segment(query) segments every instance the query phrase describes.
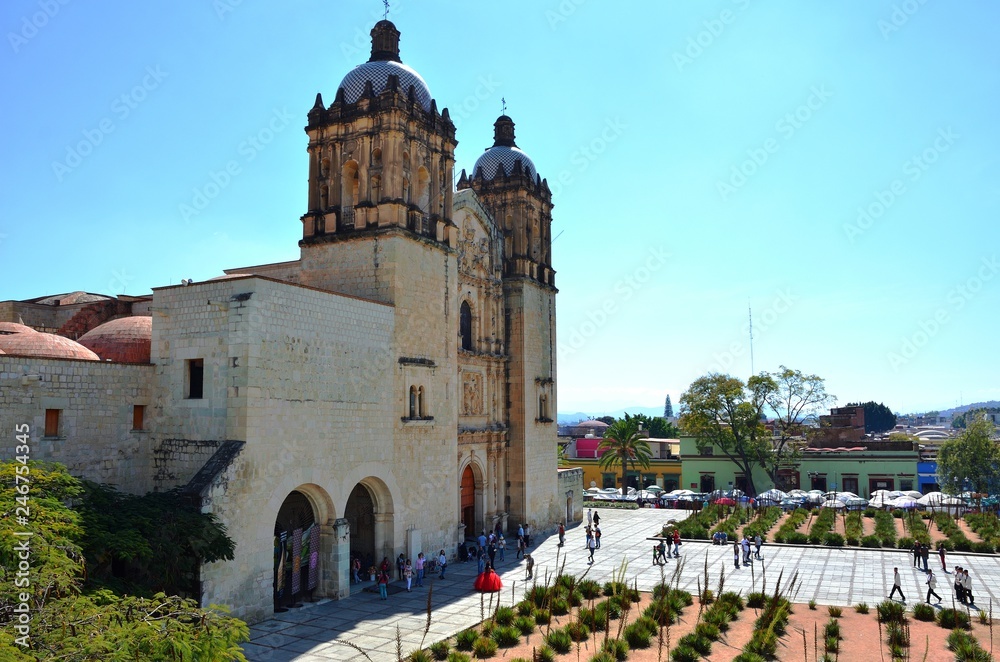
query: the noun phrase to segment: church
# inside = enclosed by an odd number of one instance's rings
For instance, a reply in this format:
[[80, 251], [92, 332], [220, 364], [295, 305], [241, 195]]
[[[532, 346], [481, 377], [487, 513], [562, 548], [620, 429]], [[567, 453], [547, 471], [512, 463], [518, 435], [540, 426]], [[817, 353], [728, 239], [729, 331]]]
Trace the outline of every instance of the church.
[[320, 94], [306, 116], [308, 187], [298, 260], [228, 269], [212, 280], [155, 288], [150, 296], [116, 297], [81, 292], [0, 303], [0, 418], [5, 429], [30, 423], [32, 459], [61, 461], [73, 474], [135, 493], [180, 488], [222, 521], [236, 544], [235, 560], [206, 564], [201, 571], [201, 602], [229, 604], [235, 615], [254, 623], [302, 596], [342, 598], [350, 594], [350, 566], [356, 557], [366, 567], [387, 557], [446, 554], [452, 559], [463, 540], [496, 527], [511, 533], [524, 523], [541, 532], [580, 516], [582, 495], [579, 471], [557, 472], [555, 276], [551, 258], [551, 193], [529, 156], [516, 145], [514, 121], [505, 115], [496, 120], [493, 141], [469, 170], [455, 177], [456, 130], [447, 109], [440, 110], [422, 77], [400, 60], [398, 29], [386, 19], [372, 29], [371, 59], [346, 73], [329, 105]]

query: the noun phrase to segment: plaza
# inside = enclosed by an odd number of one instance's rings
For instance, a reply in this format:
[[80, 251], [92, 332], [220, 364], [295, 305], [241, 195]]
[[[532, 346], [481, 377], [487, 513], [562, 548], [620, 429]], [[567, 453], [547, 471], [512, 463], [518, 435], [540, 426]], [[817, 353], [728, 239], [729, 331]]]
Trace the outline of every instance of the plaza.
[[[707, 560], [712, 589], [717, 585], [720, 572], [725, 572], [725, 589], [746, 592], [773, 588], [780, 574], [784, 584], [797, 572], [799, 583], [792, 602], [848, 606], [863, 602], [872, 606], [885, 599], [892, 587], [892, 567], [899, 567], [909, 608], [926, 595], [925, 574], [912, 567], [912, 557], [908, 550], [891, 550], [764, 544], [761, 560], [749, 568], [733, 568], [732, 547], [691, 541], [681, 544], [681, 557], [659, 567], [651, 564], [653, 542], [649, 540], [667, 521], [684, 519], [690, 512], [665, 509], [620, 510], [594, 509], [601, 515], [602, 545], [589, 565], [582, 524], [567, 529], [565, 547], [559, 548], [557, 535], [540, 538], [530, 551], [535, 560], [534, 577], [540, 584], [562, 567], [565, 573], [606, 583], [624, 570], [625, 579], [647, 592], [665, 576], [669, 580], [681, 562], [680, 587], [695, 594]], [[391, 594], [388, 601], [379, 601], [377, 594], [361, 590], [371, 583], [352, 586], [351, 597], [338, 601], [326, 600], [282, 613], [251, 628], [251, 641], [243, 646], [248, 660], [255, 662], [362, 660], [364, 655], [344, 642], [359, 646], [375, 662], [396, 660], [396, 627], [401, 635], [403, 655], [446, 638], [481, 621], [483, 612], [489, 613], [490, 595], [482, 596], [471, 589], [477, 573], [476, 563], [450, 563], [444, 581], [428, 576], [425, 587]], [[1000, 594], [1000, 556], [956, 553], [946, 556], [949, 571], [957, 565], [970, 569], [977, 606], [987, 611]], [[520, 600], [532, 580], [525, 581], [524, 562], [514, 559], [515, 551], [508, 550], [506, 561], [496, 563], [505, 585], [498, 599], [507, 606]], [[937, 572], [939, 592], [950, 607], [951, 576]], [[427, 633], [427, 591], [433, 585], [431, 625]], [[941, 562], [933, 555], [930, 566], [938, 572]], [[494, 608], [499, 596], [492, 595]]]

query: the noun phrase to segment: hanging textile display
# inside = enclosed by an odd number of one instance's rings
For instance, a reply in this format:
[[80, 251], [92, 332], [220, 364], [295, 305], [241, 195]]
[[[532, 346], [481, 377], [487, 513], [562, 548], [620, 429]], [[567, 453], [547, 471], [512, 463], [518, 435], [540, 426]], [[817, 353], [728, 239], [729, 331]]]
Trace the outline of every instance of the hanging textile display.
[[318, 555], [320, 540], [320, 535], [319, 526], [314, 524], [310, 528], [310, 543], [309, 547], [310, 551], [309, 556], [308, 589], [313, 590], [318, 586]]
[[285, 553], [287, 532], [282, 531], [279, 535], [274, 537], [275, 545], [274, 553], [275, 561], [275, 592], [278, 597], [282, 597], [285, 583], [285, 565], [286, 555]]
[[292, 564], [291, 592], [293, 596], [301, 591], [301, 559], [302, 537], [302, 528], [294, 530], [292, 536], [292, 554], [291, 558]]

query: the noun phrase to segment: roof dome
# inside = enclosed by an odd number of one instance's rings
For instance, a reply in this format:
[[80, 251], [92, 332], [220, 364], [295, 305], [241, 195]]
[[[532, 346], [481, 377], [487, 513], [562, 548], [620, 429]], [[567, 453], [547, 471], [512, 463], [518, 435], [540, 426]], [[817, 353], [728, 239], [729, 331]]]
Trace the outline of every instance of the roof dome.
[[108, 296], [93, 294], [81, 291], [77, 291], [71, 293], [54, 295], [34, 301], [33, 303], [49, 305], [70, 305], [84, 303], [92, 303], [101, 301], [110, 300]]
[[602, 421], [591, 419], [576, 424], [576, 427], [601, 428], [606, 428], [610, 426]]
[[505, 174], [509, 175], [514, 171], [516, 162], [520, 161], [522, 170], [524, 170], [529, 178], [533, 179], [537, 177], [537, 171], [533, 162], [528, 155], [517, 147], [514, 140], [514, 123], [510, 117], [503, 115], [494, 123], [495, 133], [494, 146], [486, 150], [477, 160], [473, 168], [473, 177], [481, 176], [488, 181], [494, 179], [500, 167], [503, 167]]
[[0, 322], [0, 335], [4, 335], [20, 333], [35, 333], [34, 329], [23, 324], [12, 322]]
[[19, 333], [0, 336], [0, 349], [7, 354], [45, 358], [58, 358], [99, 361], [98, 355], [76, 342], [67, 338], [48, 333], [33, 332], [29, 333]]
[[405, 96], [413, 86], [415, 99], [425, 111], [430, 111], [432, 96], [426, 83], [416, 71], [401, 62], [399, 55], [399, 32], [389, 20], [378, 21], [372, 31], [372, 53], [369, 61], [354, 68], [343, 78], [338, 87], [344, 89], [344, 100], [349, 103], [354, 103], [363, 95], [366, 83], [370, 81], [376, 95], [386, 89], [390, 74], [398, 77], [399, 89]]
[[94, 352], [102, 359], [130, 363], [149, 363], [151, 352], [151, 316], [133, 316], [115, 319], [100, 325], [79, 338], [79, 344]]

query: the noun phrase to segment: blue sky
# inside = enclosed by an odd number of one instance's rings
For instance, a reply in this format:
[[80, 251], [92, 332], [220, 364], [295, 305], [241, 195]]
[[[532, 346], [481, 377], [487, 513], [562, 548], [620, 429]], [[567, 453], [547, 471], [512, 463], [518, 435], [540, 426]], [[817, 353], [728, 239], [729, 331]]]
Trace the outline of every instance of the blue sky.
[[[487, 3], [398, 0], [389, 13], [401, 32], [401, 58], [424, 77], [440, 108], [449, 107], [458, 127], [457, 166], [468, 168], [491, 141], [502, 98], [517, 126], [517, 139], [554, 190], [554, 265], [558, 273], [559, 409], [598, 411], [677, 400], [692, 380], [712, 370], [749, 376], [748, 305], [754, 309], [754, 370], [773, 370], [782, 364], [822, 376], [840, 401], [875, 399], [898, 411], [917, 411], [1000, 397], [996, 335], [1000, 313], [1000, 128], [996, 120], [1000, 56], [994, 33], [1000, 5], [928, 1], [610, 3], [593, 0]], [[230, 0], [144, 3], [37, 0], [5, 2], [0, 11], [5, 130], [0, 135], [4, 187], [0, 191], [0, 299], [19, 299], [75, 290], [136, 294], [186, 278], [207, 279], [230, 267], [296, 258], [306, 197], [305, 117], [318, 91], [330, 103], [345, 72], [369, 56], [369, 29], [381, 15], [381, 3]], [[181, 213], [199, 194], [207, 195], [197, 215]]]

